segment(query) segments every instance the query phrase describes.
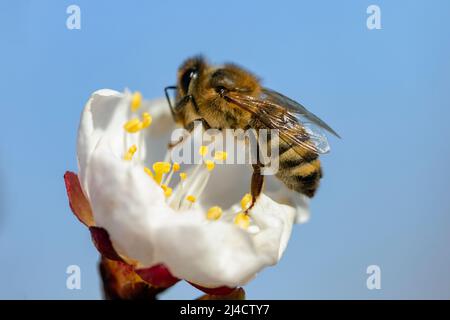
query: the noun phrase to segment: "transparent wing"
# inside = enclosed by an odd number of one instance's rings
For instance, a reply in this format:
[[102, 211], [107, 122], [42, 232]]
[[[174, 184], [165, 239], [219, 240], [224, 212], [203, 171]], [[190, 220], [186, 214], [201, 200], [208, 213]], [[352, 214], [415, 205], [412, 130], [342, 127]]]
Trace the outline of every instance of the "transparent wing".
[[317, 125], [317, 123], [304, 116], [304, 112], [300, 112], [296, 109], [289, 107], [281, 101], [273, 101], [276, 99], [269, 99], [265, 92], [262, 98], [257, 98], [237, 92], [228, 92], [224, 98], [233, 103], [244, 110], [253, 114], [265, 128], [272, 129], [278, 129], [280, 138], [284, 141], [292, 146], [300, 155], [304, 154], [304, 149], [318, 154], [327, 153], [330, 149], [327, 138], [322, 127]]
[[288, 109], [291, 113], [295, 114], [303, 124], [309, 123], [313, 124], [329, 132], [339, 138], [340, 138], [339, 134], [335, 131], [328, 125], [322, 120], [311, 112], [307, 110], [304, 106], [297, 102], [273, 90], [267, 88], [263, 88], [261, 98], [262, 100], [266, 100], [278, 105], [283, 106]]

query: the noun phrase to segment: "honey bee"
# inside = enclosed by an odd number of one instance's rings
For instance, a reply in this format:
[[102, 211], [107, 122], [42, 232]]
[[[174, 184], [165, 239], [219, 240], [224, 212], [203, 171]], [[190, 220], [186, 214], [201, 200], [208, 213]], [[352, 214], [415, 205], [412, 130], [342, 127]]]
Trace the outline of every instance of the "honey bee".
[[[176, 86], [165, 87], [165, 92], [175, 121], [191, 131], [194, 121], [200, 120], [206, 128], [223, 129], [279, 129], [279, 169], [276, 175], [287, 187], [309, 197], [313, 197], [318, 187], [323, 173], [318, 155], [329, 152], [329, 146], [324, 130], [329, 132], [338, 137], [340, 136], [324, 122], [297, 102], [273, 90], [262, 87], [258, 78], [246, 70], [234, 64], [225, 64], [221, 66], [211, 66], [202, 56], [196, 56], [185, 61], [178, 70]], [[252, 207], [263, 188], [264, 177], [261, 173], [262, 164], [258, 161], [253, 166], [253, 174], [251, 180]], [[169, 89], [176, 90], [175, 104], [172, 106], [168, 93]]]

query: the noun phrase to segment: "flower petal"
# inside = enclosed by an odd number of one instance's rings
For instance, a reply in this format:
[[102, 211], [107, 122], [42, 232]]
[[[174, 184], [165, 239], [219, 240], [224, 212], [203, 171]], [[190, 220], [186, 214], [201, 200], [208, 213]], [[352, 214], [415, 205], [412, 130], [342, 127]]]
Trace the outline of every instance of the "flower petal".
[[271, 198], [279, 203], [285, 204], [293, 207], [296, 209], [295, 216], [295, 223], [298, 224], [306, 223], [310, 219], [309, 203], [309, 199], [308, 197], [297, 192], [289, 189], [278, 179], [274, 176], [269, 176], [266, 180], [266, 189], [265, 193]]
[[254, 274], [266, 266], [275, 264], [283, 251], [291, 230], [293, 217], [292, 208], [284, 205], [279, 205], [262, 194], [251, 213], [257, 220], [264, 223], [264, 229], [254, 236], [230, 223], [219, 221], [208, 223], [201, 208], [180, 213], [176, 213], [167, 205], [161, 188], [143, 172], [143, 168], [137, 165], [129, 165], [114, 157], [108, 149], [99, 146], [91, 157], [90, 165], [92, 169], [88, 181], [96, 224], [107, 229], [117, 251], [121, 254], [141, 262], [142, 267], [163, 263], [168, 266], [174, 276], [190, 281], [202, 286], [214, 288], [225, 285], [231, 287], [242, 285], [252, 279]]
[[79, 220], [84, 224], [89, 227], [95, 225], [90, 205], [82, 190], [77, 174], [69, 171], [64, 174], [64, 179], [67, 193], [69, 200], [69, 204], [72, 211]]
[[203, 212], [190, 211], [166, 217], [166, 224], [160, 224], [152, 230], [156, 240], [156, 259], [167, 265], [175, 276], [182, 278], [201, 286], [211, 288], [223, 286], [234, 287], [244, 285], [250, 280], [264, 267], [276, 264], [285, 248], [291, 231], [295, 211], [290, 207], [278, 204], [262, 194], [250, 213], [251, 217], [261, 224], [261, 231], [255, 234], [251, 234], [232, 224], [220, 220], [208, 223], [202, 222], [199, 217], [205, 216]]
[[149, 283], [154, 287], [167, 288], [177, 283], [180, 279], [174, 277], [164, 265], [160, 264], [149, 268], [135, 269], [135, 272], [144, 280]]
[[236, 290], [236, 288], [232, 288], [225, 286], [218, 287], [214, 288], [208, 288], [197, 285], [193, 283], [189, 282], [191, 285], [200, 290], [210, 295], [223, 296], [231, 294], [232, 292]]
[[[132, 96], [129, 92], [121, 93], [108, 89], [102, 89], [93, 93], [86, 104], [82, 113], [78, 132], [77, 145], [77, 155], [79, 167], [79, 175], [81, 184], [86, 194], [89, 194], [88, 186], [86, 182], [86, 175], [88, 175], [89, 168], [88, 164], [90, 157], [96, 148], [100, 143], [107, 144], [113, 152], [115, 156], [121, 158], [124, 147], [128, 142], [129, 146], [138, 143], [139, 135], [135, 134], [124, 135], [123, 125], [133, 117], [130, 106]], [[139, 150], [140, 154], [147, 160], [147, 145], [153, 143], [156, 139], [147, 139], [150, 134], [155, 136], [163, 129], [171, 128], [172, 121], [168, 107], [165, 99], [143, 102], [140, 111], [149, 113], [154, 119], [158, 118], [158, 121], [153, 121], [152, 125], [145, 132], [144, 143]], [[167, 144], [168, 137], [164, 137], [152, 150], [160, 150], [160, 154], [153, 154], [161, 159], [164, 155]]]
[[[107, 230], [117, 255], [124, 256], [137, 262], [140, 269], [150, 266], [161, 265], [167, 266], [173, 276], [206, 288], [227, 287], [231, 288], [243, 285], [253, 278], [255, 274], [267, 266], [276, 264], [284, 251], [291, 231], [295, 211], [292, 207], [280, 204], [262, 194], [251, 211], [250, 215], [260, 231], [254, 233], [246, 231], [223, 219], [211, 222], [207, 220], [199, 198], [198, 205], [182, 211], [174, 211], [167, 203], [162, 190], [155, 182], [144, 173], [143, 167], [154, 153], [149, 144], [154, 143], [151, 135], [143, 139], [145, 155], [141, 162], [123, 161], [121, 153], [124, 142], [123, 125], [126, 113], [119, 108], [128, 108], [128, 105], [121, 102], [122, 97], [114, 92], [115, 98], [105, 95], [105, 100], [97, 93], [96, 98], [91, 99], [84, 111], [80, 128], [78, 148], [79, 158], [81, 184], [92, 206], [96, 225]], [[248, 191], [249, 180], [245, 183], [229, 184], [235, 188]], [[211, 189], [220, 188], [224, 183], [210, 181]], [[170, 133], [172, 126], [167, 125], [160, 127]], [[156, 124], [159, 118], [149, 110]], [[158, 144], [162, 146], [168, 143], [163, 138]], [[228, 176], [240, 178], [239, 173], [235, 173]], [[96, 112], [97, 104], [102, 111]], [[223, 191], [219, 196], [224, 197]], [[240, 198], [232, 200], [238, 202]], [[165, 112], [169, 113], [168, 107]]]
[[114, 248], [108, 233], [104, 228], [92, 226], [88, 229], [91, 233], [92, 240], [95, 246], [102, 255], [111, 260], [118, 261], [124, 261], [118, 254]]
[[143, 281], [134, 271], [132, 267], [123, 262], [110, 260], [104, 257], [102, 257], [100, 264], [100, 271], [102, 279], [105, 298], [115, 300], [154, 300], [157, 294], [162, 291], [161, 288], [156, 288]]

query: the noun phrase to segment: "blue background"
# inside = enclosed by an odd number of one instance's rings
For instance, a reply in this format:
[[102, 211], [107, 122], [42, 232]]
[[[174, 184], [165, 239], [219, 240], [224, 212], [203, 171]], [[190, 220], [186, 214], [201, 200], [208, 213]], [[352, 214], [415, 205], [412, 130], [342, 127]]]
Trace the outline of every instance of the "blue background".
[[[121, 90], [126, 87], [139, 90], [148, 98], [162, 96], [162, 87], [174, 83], [176, 68], [188, 55], [203, 53], [215, 62], [234, 61], [263, 77], [264, 84], [300, 101], [328, 122], [343, 136], [343, 140], [331, 139], [333, 152], [323, 158], [325, 176], [319, 193], [312, 203], [313, 216], [308, 224], [295, 227], [288, 249], [279, 265], [265, 270], [245, 288], [249, 298], [301, 299], [318, 298], [450, 298], [450, 208], [449, 185], [450, 47], [450, 1], [375, 1], [381, 8], [382, 30], [368, 30], [366, 9], [373, 1], [270, 1], [229, 1], [217, 3], [210, 1], [153, 1], [2, 1], [0, 5], [0, 85], [1, 89], [0, 184], [0, 298], [31, 298], [100, 299], [99, 279], [96, 266], [98, 254], [91, 243], [88, 231], [70, 213], [62, 177], [66, 169], [76, 171], [75, 141], [80, 112], [91, 92], [106, 87]], [[66, 290], [66, 266], [78, 264], [82, 271], [82, 290]], [[379, 265], [382, 271], [381, 290], [367, 290], [366, 285], [366, 267], [372, 264]], [[73, 3], [81, 7], [81, 30], [67, 30], [66, 25], [66, 8]], [[179, 284], [165, 293], [162, 298], [194, 298], [201, 293], [186, 284]]]

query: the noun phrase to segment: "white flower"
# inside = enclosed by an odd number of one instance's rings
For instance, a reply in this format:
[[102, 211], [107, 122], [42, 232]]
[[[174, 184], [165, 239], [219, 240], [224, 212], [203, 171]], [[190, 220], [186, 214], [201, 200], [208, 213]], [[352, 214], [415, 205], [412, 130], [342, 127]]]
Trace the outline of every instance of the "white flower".
[[[77, 151], [81, 186], [91, 205], [96, 225], [107, 230], [116, 251], [127, 260], [140, 267], [149, 267], [159, 264], [165, 265], [175, 277], [209, 288], [223, 286], [233, 287], [244, 285], [266, 266], [276, 264], [281, 257], [289, 239], [293, 223], [305, 220], [308, 216], [306, 204], [301, 196], [288, 190], [274, 179], [270, 179], [265, 188], [276, 200], [296, 205], [281, 204], [263, 193], [247, 216], [242, 214], [241, 199], [249, 190], [251, 170], [245, 166], [217, 165], [211, 173], [202, 163], [188, 173], [184, 182], [179, 175], [179, 166], [161, 162], [153, 166], [155, 162], [163, 160], [174, 124], [165, 100], [141, 101], [139, 94], [121, 93], [110, 90], [100, 90], [92, 94], [84, 109], [79, 127]], [[219, 203], [230, 208], [222, 209], [217, 207], [209, 209]]]

